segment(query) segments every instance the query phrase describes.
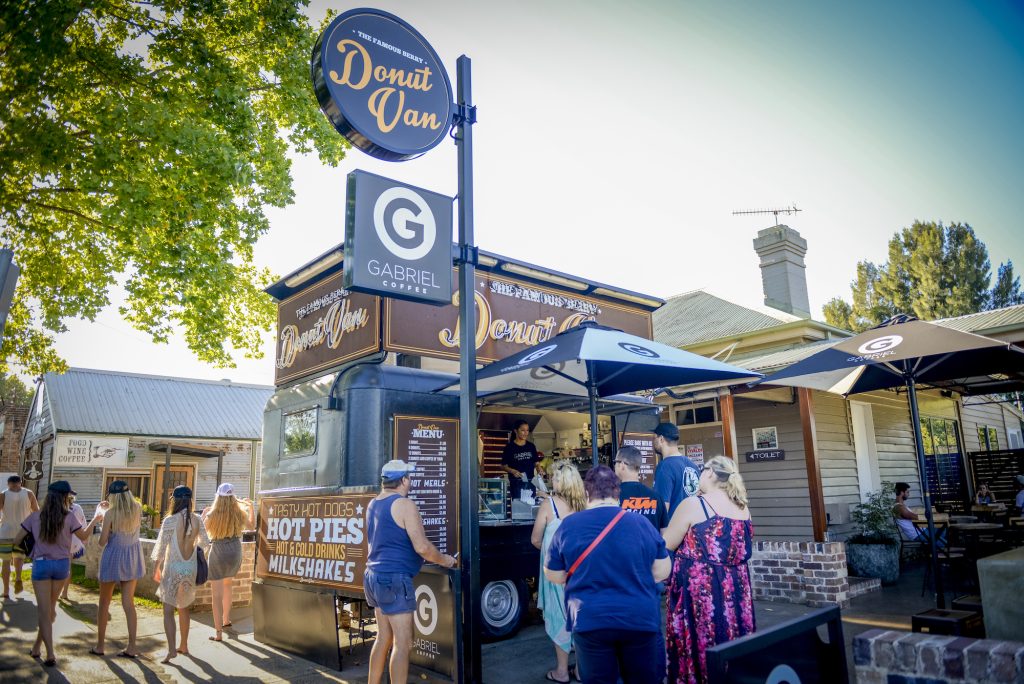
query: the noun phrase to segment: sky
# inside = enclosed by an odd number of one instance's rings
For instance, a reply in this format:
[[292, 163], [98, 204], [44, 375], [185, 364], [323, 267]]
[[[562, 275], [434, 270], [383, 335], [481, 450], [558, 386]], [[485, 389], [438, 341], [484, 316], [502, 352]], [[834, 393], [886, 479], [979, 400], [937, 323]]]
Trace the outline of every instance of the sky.
[[[797, 0], [702, 2], [530, 0], [499, 4], [482, 0], [380, 1], [370, 5], [396, 14], [425, 35], [453, 76], [460, 53], [472, 59], [472, 91], [479, 118], [474, 130], [475, 242], [484, 250], [662, 298], [701, 288], [746, 306], [761, 305], [763, 296], [753, 238], [775, 222], [772, 215], [733, 216], [732, 211], [797, 206], [801, 212], [779, 218], [807, 239], [806, 273], [813, 316], [834, 296], [848, 298], [858, 260], [885, 261], [889, 237], [915, 220], [969, 223], [988, 247], [993, 270], [1008, 259], [1024, 272], [1024, 5], [1012, 2], [921, 1], [832, 3]], [[380, 162], [355, 149], [334, 169], [310, 157], [294, 156], [295, 203], [283, 209], [268, 208], [271, 229], [255, 247], [256, 262], [282, 276], [343, 241], [345, 174], [358, 168], [452, 196], [457, 194], [455, 145], [447, 140], [421, 158], [401, 163]], [[160, 346], [119, 319], [116, 300], [95, 322], [71, 321], [56, 347], [71, 366], [262, 384], [273, 384], [273, 334], [266, 334], [266, 358], [256, 361], [239, 358], [237, 368], [219, 369], [197, 361], [179, 337]], [[314, 0], [307, 12], [318, 23], [328, 11], [364, 6]]]

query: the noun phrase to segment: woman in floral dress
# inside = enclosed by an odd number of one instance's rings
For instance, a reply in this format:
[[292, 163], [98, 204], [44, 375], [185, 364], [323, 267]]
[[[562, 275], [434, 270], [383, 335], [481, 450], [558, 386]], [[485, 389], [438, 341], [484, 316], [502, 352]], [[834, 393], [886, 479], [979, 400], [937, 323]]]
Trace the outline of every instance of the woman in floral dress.
[[701, 473], [699, 494], [686, 499], [679, 505], [664, 533], [666, 544], [671, 550], [677, 548], [669, 593], [667, 635], [669, 682], [689, 684], [708, 682], [706, 652], [708, 648], [753, 632], [755, 625], [750, 577], [747, 562], [751, 554], [753, 532], [744, 484], [733, 460], [720, 456], [707, 461]]

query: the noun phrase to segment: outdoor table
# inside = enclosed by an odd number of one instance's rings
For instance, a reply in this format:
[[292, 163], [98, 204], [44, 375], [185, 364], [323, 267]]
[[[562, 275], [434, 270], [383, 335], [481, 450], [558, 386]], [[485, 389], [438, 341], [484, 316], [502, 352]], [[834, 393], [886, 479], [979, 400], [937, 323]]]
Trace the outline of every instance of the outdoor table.
[[996, 523], [975, 522], [971, 523], [951, 523], [950, 528], [966, 532], [982, 532], [1003, 529], [1003, 525]]
[[954, 515], [950, 517], [951, 524], [962, 524], [977, 523], [979, 519], [975, 516], [967, 515]]
[[1012, 517], [1008, 519], [1008, 523], [1010, 527], [1024, 527], [1024, 516], [1019, 516], [1017, 517]]

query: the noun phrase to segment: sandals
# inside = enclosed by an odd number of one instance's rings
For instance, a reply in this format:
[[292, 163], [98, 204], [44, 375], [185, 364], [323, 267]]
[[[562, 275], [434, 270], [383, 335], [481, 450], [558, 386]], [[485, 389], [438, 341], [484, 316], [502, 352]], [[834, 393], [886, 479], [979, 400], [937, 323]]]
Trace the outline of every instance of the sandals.
[[545, 679], [548, 681], [554, 682], [558, 684], [570, 684], [572, 680], [571, 673], [569, 678], [563, 680], [555, 677], [552, 671], [548, 670], [545, 675]]
[[117, 656], [132, 659], [136, 659], [140, 655], [137, 653], [129, 653], [126, 649], [119, 652]]
[[34, 659], [40, 659], [41, 657], [41, 653], [35, 652], [31, 650], [30, 650], [28, 654]]
[[578, 663], [569, 668], [570, 677], [577, 682], [582, 682], [583, 681], [579, 671], [579, 667]]
[[208, 640], [216, 642], [221, 642], [223, 641], [222, 637], [218, 636], [210, 636], [209, 635]]
[[14, 581], [14, 590], [16, 594], [20, 593], [24, 590], [23, 581], [20, 577]]
[[102, 657], [105, 656], [105, 652], [97, 650], [95, 647], [91, 647], [88, 652], [93, 655]]
[[53, 667], [55, 666], [57, 662], [55, 658], [50, 658], [43, 661], [43, 665], [47, 667]]

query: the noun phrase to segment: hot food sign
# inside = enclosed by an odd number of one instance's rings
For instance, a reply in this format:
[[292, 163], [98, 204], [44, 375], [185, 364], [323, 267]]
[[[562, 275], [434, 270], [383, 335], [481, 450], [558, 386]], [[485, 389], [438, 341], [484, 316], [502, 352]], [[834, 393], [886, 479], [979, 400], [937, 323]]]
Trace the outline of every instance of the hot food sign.
[[312, 54], [312, 77], [314, 89], [322, 110], [337, 130], [357, 148], [377, 158], [388, 161], [404, 161], [424, 154], [444, 139], [453, 119], [452, 90], [448, 76], [436, 52], [414, 28], [394, 15], [379, 10], [366, 8], [348, 11], [335, 18], [317, 41]]

